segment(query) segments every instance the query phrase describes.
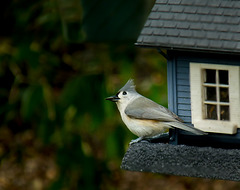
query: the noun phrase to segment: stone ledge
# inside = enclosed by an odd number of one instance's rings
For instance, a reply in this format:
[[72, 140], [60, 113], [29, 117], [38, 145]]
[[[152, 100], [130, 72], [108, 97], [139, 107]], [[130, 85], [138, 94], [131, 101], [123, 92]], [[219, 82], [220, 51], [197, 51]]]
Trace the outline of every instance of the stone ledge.
[[227, 149], [207, 147], [201, 147], [182, 145], [175, 145], [160, 143], [139, 142], [131, 145], [127, 151], [122, 161], [121, 168], [125, 170], [146, 172], [150, 172], [162, 174], [174, 175], [205, 178], [216, 179], [231, 180], [236, 181], [240, 181], [240, 149]]

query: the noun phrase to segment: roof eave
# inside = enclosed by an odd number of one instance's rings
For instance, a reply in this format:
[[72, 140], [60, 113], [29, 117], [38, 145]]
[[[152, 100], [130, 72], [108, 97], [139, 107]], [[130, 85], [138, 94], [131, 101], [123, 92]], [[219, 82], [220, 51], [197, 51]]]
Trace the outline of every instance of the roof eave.
[[163, 44], [157, 44], [159, 45], [154, 44], [140, 43], [136, 42], [135, 45], [139, 47], [148, 48], [164, 49], [169, 50], [181, 51], [196, 52], [203, 52], [207, 53], [228, 54], [240, 55], [240, 51], [238, 50], [235, 51], [231, 49], [215, 49], [211, 47], [212, 48], [200, 47], [193, 47], [193, 48], [178, 46], [170, 46]]

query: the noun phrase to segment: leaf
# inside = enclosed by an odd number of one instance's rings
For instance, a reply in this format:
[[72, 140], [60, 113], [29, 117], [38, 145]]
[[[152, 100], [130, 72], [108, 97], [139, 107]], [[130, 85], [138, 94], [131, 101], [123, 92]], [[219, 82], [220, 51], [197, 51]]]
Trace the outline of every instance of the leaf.
[[123, 42], [130, 41], [135, 42], [140, 32], [149, 13], [154, 2], [153, 0], [130, 0], [132, 1], [124, 0], [91, 0], [93, 1], [85, 0], [81, 0], [80, 2], [75, 0], [70, 0], [68, 1], [59, 1], [60, 8], [60, 13], [62, 20], [64, 32], [66, 39], [75, 42], [79, 40], [98, 42]]
[[56, 116], [54, 104], [54, 98], [53, 96], [51, 87], [45, 82], [42, 87], [43, 87], [43, 93], [45, 102], [47, 107], [48, 117], [50, 120], [54, 120]]
[[36, 109], [38, 109], [41, 104], [42, 104], [43, 100], [43, 90], [41, 86], [39, 85], [34, 85], [36, 86], [31, 86], [24, 91], [23, 94], [21, 104], [21, 113], [22, 117], [26, 120], [30, 120], [34, 113], [35, 113]]

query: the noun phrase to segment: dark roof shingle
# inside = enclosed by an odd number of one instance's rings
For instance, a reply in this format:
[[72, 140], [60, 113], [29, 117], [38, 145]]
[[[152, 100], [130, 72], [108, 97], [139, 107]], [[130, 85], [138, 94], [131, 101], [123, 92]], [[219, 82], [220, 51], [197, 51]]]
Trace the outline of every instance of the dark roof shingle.
[[240, 53], [240, 1], [234, 0], [160, 0], [156, 0], [156, 2], [137, 41], [136, 45], [143, 46], [177, 49], [200, 50], [205, 50], [231, 52]]

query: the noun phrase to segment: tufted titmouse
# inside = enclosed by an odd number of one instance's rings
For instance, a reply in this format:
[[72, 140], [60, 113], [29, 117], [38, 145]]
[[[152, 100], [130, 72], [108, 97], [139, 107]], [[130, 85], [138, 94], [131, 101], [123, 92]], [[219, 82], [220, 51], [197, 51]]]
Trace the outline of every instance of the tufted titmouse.
[[125, 124], [131, 132], [139, 137], [138, 139], [132, 141], [131, 143], [140, 141], [144, 139], [153, 138], [166, 131], [166, 129], [172, 128], [176, 128], [188, 131], [195, 134], [200, 135], [207, 134], [202, 131], [193, 127], [184, 124], [182, 119], [181, 119], [175, 114], [166, 108], [141, 95], [137, 92], [136, 92], [134, 83], [131, 78], [118, 92], [116, 95], [106, 98], [106, 99], [116, 103], [122, 119]]

